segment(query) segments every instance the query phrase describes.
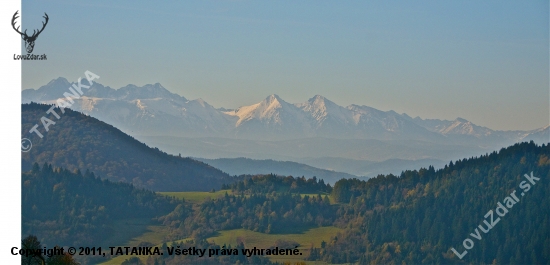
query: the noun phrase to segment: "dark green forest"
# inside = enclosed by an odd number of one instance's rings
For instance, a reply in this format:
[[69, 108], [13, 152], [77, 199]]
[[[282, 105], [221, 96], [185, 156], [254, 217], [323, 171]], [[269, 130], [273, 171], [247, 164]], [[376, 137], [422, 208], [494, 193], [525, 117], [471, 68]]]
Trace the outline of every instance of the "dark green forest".
[[[135, 186], [157, 191], [207, 191], [213, 188], [218, 189], [222, 184], [231, 182], [229, 175], [204, 163], [188, 158], [184, 158], [167, 154], [156, 148], [151, 148], [122, 132], [114, 127], [89, 116], [64, 108], [64, 113], [58, 108], [53, 109], [60, 118], [58, 120], [53, 113], [47, 113], [52, 106], [42, 104], [22, 104], [22, 135], [30, 139], [33, 144], [31, 151], [22, 153], [22, 171], [28, 171], [35, 162], [41, 164], [46, 163], [72, 170], [78, 169], [83, 170], [87, 169], [99, 176], [116, 182], [120, 181], [134, 184]], [[44, 128], [41, 121], [43, 116], [56, 123], [48, 126], [48, 133]], [[43, 138], [29, 131], [37, 123], [37, 130], [42, 134]]]
[[[228, 195], [227, 191], [225, 196], [213, 200], [209, 199], [192, 209], [188, 207], [179, 206], [168, 215], [157, 218], [158, 221], [172, 228], [170, 239], [175, 240], [190, 237], [197, 239], [204, 239], [213, 235], [216, 231], [242, 228], [267, 234], [289, 232], [289, 226], [300, 232], [303, 228], [332, 225], [335, 218], [336, 206], [331, 206], [328, 196], [320, 193], [326, 194], [331, 188], [322, 181], [315, 178], [310, 179], [270, 175], [241, 176], [237, 177], [245, 179], [222, 187], [228, 191], [232, 191], [233, 195]], [[313, 194], [302, 196], [299, 194], [308, 192]]]
[[[287, 192], [253, 193], [249, 190], [242, 190], [240, 195], [227, 195], [219, 199], [206, 201], [196, 205], [141, 189], [135, 188], [132, 184], [116, 183], [97, 177], [90, 170], [83, 173], [77, 170], [71, 172], [62, 168], [55, 168], [50, 164], [44, 164], [41, 168], [36, 162], [30, 171], [22, 174], [22, 227], [23, 235], [30, 235], [23, 242], [31, 239], [47, 246], [103, 246], [113, 232], [113, 223], [118, 220], [125, 220], [129, 218], [148, 218], [157, 223], [171, 228], [172, 232], [166, 241], [174, 241], [172, 245], [212, 248], [238, 249], [239, 254], [244, 247], [242, 243], [236, 246], [220, 246], [206, 242], [205, 238], [218, 230], [240, 228], [269, 233], [285, 230], [284, 226], [310, 226], [331, 225], [335, 209], [331, 207], [327, 196], [302, 196]], [[225, 256], [199, 258], [188, 256], [171, 256], [150, 258], [151, 264], [225, 264], [233, 264], [237, 261], [242, 264], [274, 264], [266, 258], [259, 256], [247, 257], [241, 254]], [[68, 257], [61, 256], [52, 258], [44, 258], [48, 264], [55, 264], [54, 259], [64, 260]], [[272, 179], [273, 175], [254, 176], [253, 179]], [[177, 242], [178, 238], [194, 238], [192, 242], [183, 241]], [[308, 180], [309, 185], [316, 188], [320, 183]], [[100, 257], [92, 260], [84, 259], [85, 263], [104, 260]], [[76, 264], [75, 260], [71, 260], [61, 264]], [[41, 264], [39, 259], [35, 259], [30, 264]], [[248, 188], [253, 188], [249, 181], [245, 180]], [[127, 264], [134, 264], [131, 259]], [[284, 178], [276, 177], [279, 181]]]
[[[61, 254], [60, 247], [56, 245], [52, 248], [58, 251], [51, 251], [52, 253], [35, 253], [35, 255], [21, 255], [21, 264], [26, 265], [45, 265], [43, 264], [52, 265], [80, 265], [76, 260], [74, 260], [73, 256], [65, 252], [66, 253]], [[27, 251], [33, 251], [41, 249], [43, 247], [41, 243], [36, 236], [30, 235], [21, 240], [21, 249]]]
[[325, 184], [324, 179], [318, 179], [315, 177], [308, 179], [304, 177], [295, 177], [289, 176], [283, 177], [272, 174], [266, 175], [243, 175], [236, 177], [236, 181], [231, 184], [223, 184], [222, 189], [228, 189], [245, 194], [263, 193], [280, 192], [303, 193], [317, 193], [328, 194], [333, 190], [330, 184]]
[[[169, 215], [158, 219], [162, 222], [170, 225], [174, 229], [173, 239], [189, 237], [203, 239], [213, 235], [215, 231], [243, 228], [253, 231], [267, 234], [289, 232], [289, 227], [300, 228], [316, 226], [325, 226], [333, 224], [335, 209], [330, 204], [327, 196], [324, 200], [321, 196], [306, 196], [302, 197], [298, 194], [284, 193], [274, 193], [268, 194], [253, 194], [249, 196], [243, 196], [227, 195], [218, 199], [205, 201], [191, 214], [185, 215], [182, 209], [177, 209]], [[173, 222], [174, 217], [178, 217], [181, 222]]]
[[[331, 196], [341, 203], [335, 225], [346, 228], [345, 232], [337, 236], [322, 249], [315, 249], [309, 259], [334, 263], [357, 262], [361, 264], [442, 263], [509, 264], [550, 264], [550, 174], [550, 152], [548, 145], [538, 146], [531, 142], [518, 144], [477, 158], [472, 158], [451, 162], [444, 168], [436, 171], [432, 168], [404, 172], [398, 177], [392, 175], [382, 176], [366, 181], [353, 180], [342, 180], [336, 183]], [[501, 218], [486, 234], [478, 226], [488, 229], [483, 220], [488, 220], [489, 224], [494, 224], [489, 218], [484, 217], [490, 209], [494, 212], [499, 202], [503, 202], [515, 190], [520, 201], [514, 204], [502, 218], [494, 213], [494, 218]], [[475, 244], [461, 260], [449, 249], [454, 248], [461, 254], [465, 249], [462, 242], [469, 237]], [[523, 175], [532, 173], [539, 179], [534, 186]], [[481, 240], [470, 236], [477, 227]], [[531, 184], [528, 191], [524, 183]]]
[[100, 246], [113, 232], [112, 227], [113, 221], [130, 218], [152, 218], [170, 213], [176, 206], [178, 202], [150, 191], [136, 188], [126, 183], [116, 183], [98, 178], [93, 173], [86, 171], [83, 175], [80, 171], [72, 172], [62, 168], [54, 168], [49, 164], [44, 164], [41, 168], [35, 163], [31, 171], [22, 174], [22, 231], [24, 235], [35, 234], [41, 242], [51, 247], [55, 245], [66, 246]]
[[[546, 264], [550, 261], [550, 207], [548, 197], [550, 193], [550, 153], [547, 145], [538, 146], [533, 143], [522, 143], [483, 156], [450, 162], [445, 168], [436, 170], [432, 167], [403, 172], [400, 176], [380, 175], [367, 181], [354, 179], [342, 179], [331, 188], [312, 179], [305, 181], [298, 178], [258, 175], [223, 187], [232, 189], [235, 195], [227, 195], [220, 199], [204, 201], [199, 208], [179, 219], [185, 221], [173, 227], [176, 237], [192, 236], [197, 238], [208, 237], [213, 231], [240, 228], [267, 233], [277, 233], [286, 227], [299, 226], [321, 226], [332, 225], [346, 229], [320, 249], [312, 249], [308, 259], [336, 263], [357, 262], [361, 264], [433, 263]], [[489, 210], [493, 210], [494, 219], [498, 218], [495, 210], [515, 190], [519, 201], [512, 205], [498, 223], [484, 217]], [[475, 244], [461, 260], [450, 250], [454, 248], [461, 254], [464, 250], [463, 241], [469, 237]], [[301, 183], [302, 190], [320, 195], [301, 197], [290, 192], [298, 187]], [[339, 203], [331, 206], [327, 198], [319, 194], [331, 190], [331, 197]], [[533, 184], [523, 175], [532, 173], [540, 179]], [[494, 225], [488, 232], [484, 219]], [[479, 234], [480, 240], [473, 238], [469, 233]], [[525, 183], [531, 184], [528, 191]], [[480, 229], [480, 224], [487, 233]]]

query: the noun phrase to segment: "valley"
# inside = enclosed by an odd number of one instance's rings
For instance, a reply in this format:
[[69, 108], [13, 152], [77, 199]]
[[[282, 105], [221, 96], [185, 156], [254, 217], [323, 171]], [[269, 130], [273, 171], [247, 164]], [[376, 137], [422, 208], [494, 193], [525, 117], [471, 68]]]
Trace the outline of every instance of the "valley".
[[[210, 145], [238, 150], [238, 144], [289, 156], [318, 168], [295, 162], [239, 158], [198, 160], [161, 148], [173, 146], [152, 147], [100, 120], [67, 108], [64, 114], [42, 139], [32, 135], [33, 149], [22, 154], [22, 237], [33, 235], [45, 246], [51, 246], [158, 247], [164, 254], [169, 248], [232, 249], [235, 254], [203, 257], [186, 255], [94, 256], [77, 257], [81, 264], [226, 264], [274, 264], [278, 262], [295, 264], [390, 263], [445, 263], [458, 264], [462, 262], [452, 251], [484, 213], [521, 181], [526, 173], [531, 173], [541, 179], [499, 226], [495, 226], [478, 247], [469, 251], [468, 261], [474, 263], [536, 263], [550, 260], [546, 252], [517, 252], [516, 245], [527, 245], [531, 249], [546, 249], [550, 211], [545, 195], [549, 192], [550, 164], [548, 145], [532, 142], [522, 142], [494, 151], [457, 144], [442, 145], [438, 143], [416, 140], [337, 139], [311, 138], [271, 141], [254, 140], [257, 146], [250, 144], [252, 140], [219, 138], [162, 138], [197, 148], [183, 148], [193, 153]], [[26, 134], [33, 125], [51, 106], [32, 103], [22, 105], [22, 135]], [[300, 255], [284, 256], [242, 254], [253, 247], [267, 249], [296, 249]], [[465, 157], [445, 163], [432, 157], [450, 157], [455, 151], [468, 153]], [[363, 178], [343, 171], [360, 173]]]

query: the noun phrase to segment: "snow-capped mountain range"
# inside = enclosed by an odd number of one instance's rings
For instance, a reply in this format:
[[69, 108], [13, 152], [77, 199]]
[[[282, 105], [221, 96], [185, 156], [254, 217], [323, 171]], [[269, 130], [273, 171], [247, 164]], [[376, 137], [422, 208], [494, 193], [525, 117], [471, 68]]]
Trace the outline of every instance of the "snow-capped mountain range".
[[[152, 135], [198, 137], [212, 137], [271, 140], [282, 140], [315, 137], [346, 139], [413, 140], [443, 143], [475, 142], [482, 145], [505, 144], [526, 140], [534, 140], [538, 142], [549, 142], [549, 126], [531, 131], [498, 131], [476, 125], [464, 119], [458, 118], [452, 121], [446, 120], [413, 118], [405, 114], [399, 114], [393, 111], [382, 111], [366, 106], [351, 105], [342, 107], [318, 94], [304, 103], [290, 104], [274, 94], [255, 104], [231, 110], [221, 108], [217, 109], [201, 99], [189, 100], [182, 96], [172, 93], [159, 84], [147, 85], [140, 87], [130, 85], [117, 89], [107, 87], [95, 82], [89, 89], [83, 89], [83, 96], [75, 100], [71, 108], [97, 118], [115, 126], [131, 135]], [[28, 89], [22, 91], [22, 103], [35, 102], [54, 104], [58, 98], [62, 98], [72, 84], [64, 78], [57, 78], [36, 90]]]

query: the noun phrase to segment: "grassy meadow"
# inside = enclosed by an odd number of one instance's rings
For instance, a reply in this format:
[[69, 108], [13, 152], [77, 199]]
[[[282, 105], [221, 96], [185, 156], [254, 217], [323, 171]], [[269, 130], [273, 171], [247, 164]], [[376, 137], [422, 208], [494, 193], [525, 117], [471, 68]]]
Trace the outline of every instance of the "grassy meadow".
[[[300, 244], [298, 248], [303, 255], [301, 256], [274, 256], [268, 257], [273, 261], [294, 263], [303, 261], [309, 254], [310, 247], [320, 247], [321, 241], [329, 242], [331, 237], [343, 230], [332, 226], [322, 227], [306, 228], [295, 227], [285, 232], [287, 233], [268, 234], [242, 229], [225, 230], [219, 231], [213, 236], [208, 238], [207, 241], [221, 245], [227, 245], [236, 246], [238, 241], [242, 241], [247, 248], [261, 248], [265, 249], [274, 246], [275, 242], [279, 239], [295, 241]], [[147, 243], [154, 246], [161, 247], [164, 239], [169, 233], [169, 228], [162, 225], [151, 225], [151, 220], [141, 219], [127, 219], [129, 220], [118, 221], [114, 227], [116, 232], [112, 238], [119, 239], [110, 241], [110, 246], [139, 246], [140, 244]], [[221, 197], [227, 194], [233, 194], [231, 190], [220, 190], [213, 192], [158, 192], [158, 194], [179, 199], [184, 199], [186, 203], [199, 204], [208, 198], [213, 199]], [[121, 264], [124, 260], [132, 258], [134, 256], [119, 256], [101, 263], [102, 265], [113, 264]], [[147, 260], [147, 256], [137, 256], [144, 264]], [[302, 197], [307, 196], [317, 196], [317, 194], [301, 194]], [[306, 262], [308, 264], [320, 264], [318, 263]], [[335, 202], [329, 197], [332, 205]], [[183, 239], [176, 242], [184, 241], [187, 239]], [[169, 245], [173, 242], [166, 242]]]

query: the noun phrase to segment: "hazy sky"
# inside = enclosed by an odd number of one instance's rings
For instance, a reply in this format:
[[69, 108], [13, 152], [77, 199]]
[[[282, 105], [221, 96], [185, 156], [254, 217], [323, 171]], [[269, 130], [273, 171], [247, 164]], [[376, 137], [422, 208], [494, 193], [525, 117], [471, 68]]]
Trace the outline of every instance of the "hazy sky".
[[141, 85], [158, 82], [171, 91], [190, 99], [202, 98], [215, 107], [232, 108], [259, 102], [271, 94], [277, 94], [290, 103], [304, 102], [318, 93], [340, 105], [359, 104], [425, 118], [453, 119], [460, 117], [493, 129], [533, 129], [550, 124], [549, 67], [549, 5], [547, 0], [520, 1], [225, 1], [22, 1], [23, 28], [32, 29], [41, 27], [43, 12], [48, 12], [50, 23], [37, 40], [34, 54], [47, 54], [48, 61], [23, 62], [23, 88], [37, 88], [60, 76], [73, 81], [89, 70], [101, 76], [99, 83], [117, 88], [130, 84]]

